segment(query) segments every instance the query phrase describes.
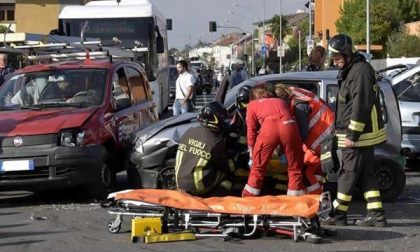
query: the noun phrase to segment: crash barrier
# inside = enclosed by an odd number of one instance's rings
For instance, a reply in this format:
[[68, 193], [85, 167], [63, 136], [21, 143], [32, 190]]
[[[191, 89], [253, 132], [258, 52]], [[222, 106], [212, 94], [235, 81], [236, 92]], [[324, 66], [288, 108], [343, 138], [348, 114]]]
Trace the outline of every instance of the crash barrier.
[[108, 199], [102, 206], [108, 208], [108, 213], [117, 217], [108, 223], [108, 231], [115, 234], [120, 231], [124, 216], [132, 217], [132, 241], [136, 241], [140, 236], [146, 242], [155, 242], [185, 240], [192, 240], [198, 237], [222, 237], [226, 240], [233, 238], [246, 238], [255, 237], [264, 233], [282, 235], [292, 238], [294, 241], [303, 240], [317, 243], [322, 239], [319, 232], [318, 216], [327, 216], [331, 209], [330, 195], [326, 193], [321, 195], [289, 196], [282, 195], [276, 196], [267, 196], [244, 198], [231, 196], [203, 198], [192, 196], [184, 192], [172, 190], [150, 189], [139, 189], [117, 192], [109, 195]]

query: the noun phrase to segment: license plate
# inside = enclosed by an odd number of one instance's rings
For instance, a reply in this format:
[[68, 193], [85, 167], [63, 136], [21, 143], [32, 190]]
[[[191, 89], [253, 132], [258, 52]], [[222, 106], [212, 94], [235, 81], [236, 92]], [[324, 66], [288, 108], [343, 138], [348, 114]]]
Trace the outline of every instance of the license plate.
[[4, 172], [21, 171], [27, 171], [34, 170], [34, 161], [32, 160], [18, 160], [6, 161], [0, 160], [0, 172]]

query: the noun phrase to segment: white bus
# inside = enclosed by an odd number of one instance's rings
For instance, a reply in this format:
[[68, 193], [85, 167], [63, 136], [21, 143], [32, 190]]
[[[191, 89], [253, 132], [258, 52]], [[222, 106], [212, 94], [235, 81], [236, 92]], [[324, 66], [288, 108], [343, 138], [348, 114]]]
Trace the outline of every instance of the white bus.
[[149, 0], [107, 0], [103, 1], [92, 1], [83, 6], [67, 6], [63, 8], [59, 15], [59, 26], [58, 31], [60, 35], [93, 38], [99, 38], [103, 45], [117, 45], [122, 48], [131, 49], [136, 52], [136, 58], [135, 60], [144, 64], [152, 90], [154, 99], [160, 114], [168, 108], [169, 102], [169, 77], [168, 50], [166, 20]]

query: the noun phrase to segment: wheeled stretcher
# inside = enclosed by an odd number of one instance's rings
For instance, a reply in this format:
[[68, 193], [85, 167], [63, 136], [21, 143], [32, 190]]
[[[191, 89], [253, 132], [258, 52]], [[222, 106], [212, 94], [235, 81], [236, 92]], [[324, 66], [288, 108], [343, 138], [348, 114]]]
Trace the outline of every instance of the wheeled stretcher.
[[209, 237], [240, 238], [255, 237], [262, 234], [270, 233], [290, 236], [294, 241], [303, 240], [317, 242], [322, 238], [317, 234], [319, 227], [316, 215], [327, 214], [331, 210], [331, 206], [329, 194], [318, 195], [290, 196], [281, 195], [277, 196], [267, 196], [247, 198], [235, 197], [219, 197], [203, 198], [195, 197], [183, 192], [172, 190], [148, 189], [139, 189], [118, 192], [109, 195], [106, 205], [110, 214], [117, 217], [108, 223], [108, 230], [112, 233], [119, 233], [124, 217], [160, 218], [162, 222], [162, 232], [170, 233], [182, 230], [191, 230], [198, 237]]

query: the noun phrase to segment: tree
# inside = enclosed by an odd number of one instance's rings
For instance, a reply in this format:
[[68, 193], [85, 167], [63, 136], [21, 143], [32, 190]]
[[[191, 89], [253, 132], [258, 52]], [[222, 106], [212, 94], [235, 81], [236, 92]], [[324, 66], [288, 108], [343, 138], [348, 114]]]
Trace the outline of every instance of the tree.
[[398, 18], [405, 23], [407, 23], [420, 20], [420, 5], [419, 1], [407, 0], [398, 0], [397, 2]]
[[[397, 0], [373, 0], [371, 3], [370, 23], [371, 23], [370, 39], [372, 44], [385, 44], [388, 35], [399, 27], [396, 10], [391, 6], [395, 6]], [[366, 44], [366, 0], [353, 0], [351, 1], [345, 1], [340, 11], [341, 17], [337, 20], [336, 24], [338, 32], [347, 34], [352, 37], [354, 44]]]
[[[370, 40], [372, 44], [386, 45], [388, 38], [391, 34], [399, 31], [402, 23], [414, 21], [419, 19], [419, 2], [411, 0], [371, 0], [370, 13]], [[340, 33], [344, 33], [352, 37], [354, 44], [366, 44], [366, 0], [351, 0], [349, 1], [345, 1], [340, 11], [341, 17], [336, 21], [337, 31]], [[388, 49], [385, 47], [384, 52]]]
[[395, 33], [390, 36], [387, 42], [388, 53], [390, 57], [396, 57], [394, 58], [401, 57], [420, 57], [420, 38], [416, 36], [411, 36], [402, 32], [397, 32], [399, 33]]
[[[279, 41], [280, 27], [280, 20], [278, 15], [276, 15], [271, 19], [270, 28], [271, 30], [275, 39], [277, 39], [277, 41]], [[282, 39], [290, 32], [290, 28], [287, 26], [287, 22], [283, 15], [282, 18]]]
[[170, 48], [169, 51], [169, 55], [175, 55], [179, 52], [177, 48]]

